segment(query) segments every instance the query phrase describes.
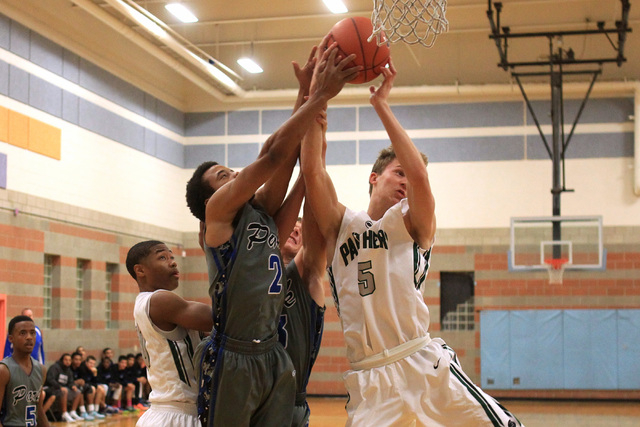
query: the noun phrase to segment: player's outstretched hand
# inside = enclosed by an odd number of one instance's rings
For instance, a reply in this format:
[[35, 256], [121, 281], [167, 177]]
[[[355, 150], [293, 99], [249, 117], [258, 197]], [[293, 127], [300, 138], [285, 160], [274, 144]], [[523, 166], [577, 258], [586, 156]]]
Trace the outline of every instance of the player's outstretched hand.
[[312, 49], [305, 65], [302, 67], [295, 61], [291, 61], [294, 69], [294, 73], [299, 83], [299, 88], [309, 94], [310, 87], [316, 62], [316, 53], [319, 47], [315, 46]]
[[374, 106], [382, 102], [386, 102], [396, 76], [397, 72], [394, 65], [390, 57], [389, 62], [389, 67], [381, 67], [381, 74], [383, 75], [384, 79], [379, 88], [376, 89], [375, 86], [370, 86], [370, 103]]
[[[355, 58], [355, 54], [350, 55], [336, 62], [336, 55], [338, 54], [337, 43], [334, 42], [323, 52], [316, 65], [313, 78], [314, 80], [312, 91], [327, 98], [327, 100], [336, 96], [348, 81], [353, 80], [363, 68], [362, 66], [357, 66], [346, 68]], [[327, 34], [320, 45], [321, 49], [328, 44], [328, 36]]]

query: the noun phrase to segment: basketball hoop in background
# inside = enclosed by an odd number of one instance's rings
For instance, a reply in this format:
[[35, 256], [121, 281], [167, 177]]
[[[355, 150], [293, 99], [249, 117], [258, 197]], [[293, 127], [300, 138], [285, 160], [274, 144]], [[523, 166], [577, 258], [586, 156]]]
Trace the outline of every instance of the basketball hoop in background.
[[569, 264], [569, 259], [563, 258], [559, 258], [555, 259], [551, 258], [552, 259], [545, 259], [544, 262], [547, 268], [549, 275], [549, 284], [556, 285], [561, 285], [563, 282], [563, 274], [566, 268]]
[[438, 35], [448, 30], [448, 22], [445, 17], [447, 0], [374, 0], [374, 8], [372, 16], [373, 32], [369, 40], [375, 36], [378, 46], [387, 42], [380, 34], [384, 31], [388, 42], [394, 43], [401, 40], [408, 44], [415, 44], [419, 43], [427, 47], [432, 47]]

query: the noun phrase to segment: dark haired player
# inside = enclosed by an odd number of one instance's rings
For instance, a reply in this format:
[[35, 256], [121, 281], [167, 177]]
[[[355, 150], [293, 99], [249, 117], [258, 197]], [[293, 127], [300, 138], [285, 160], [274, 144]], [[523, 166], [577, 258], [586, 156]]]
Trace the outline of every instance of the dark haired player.
[[31, 356], [36, 339], [36, 331], [35, 324], [30, 317], [22, 315], [11, 319], [8, 329], [8, 337], [13, 347], [13, 354], [0, 361], [0, 401], [2, 405], [0, 412], [0, 425], [5, 427], [50, 426], [46, 417], [40, 401], [41, 392], [46, 374], [46, 368]]

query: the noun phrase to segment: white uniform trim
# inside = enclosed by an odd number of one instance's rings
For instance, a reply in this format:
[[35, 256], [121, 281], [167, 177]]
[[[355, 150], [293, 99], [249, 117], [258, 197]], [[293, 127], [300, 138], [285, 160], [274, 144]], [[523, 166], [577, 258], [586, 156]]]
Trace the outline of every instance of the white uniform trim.
[[136, 427], [156, 427], [163, 426], [196, 427], [202, 427], [198, 418], [196, 406], [190, 403], [172, 402], [174, 403], [152, 403], [151, 407], [140, 417], [136, 424]]
[[360, 370], [371, 369], [393, 363], [410, 355], [416, 352], [429, 343], [431, 339], [428, 335], [427, 337], [417, 338], [409, 341], [389, 350], [385, 350], [381, 353], [365, 358], [359, 362], [351, 363], [352, 370]]

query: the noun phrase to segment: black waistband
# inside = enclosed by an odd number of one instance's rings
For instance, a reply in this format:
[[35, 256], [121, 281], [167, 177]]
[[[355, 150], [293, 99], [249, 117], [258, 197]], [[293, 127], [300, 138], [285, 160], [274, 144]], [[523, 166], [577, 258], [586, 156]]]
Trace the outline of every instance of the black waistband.
[[278, 343], [278, 335], [277, 333], [268, 339], [259, 341], [255, 340], [251, 341], [246, 341], [234, 339], [219, 333], [214, 330], [212, 336], [213, 339], [219, 339], [224, 342], [224, 349], [233, 352], [250, 355], [256, 355], [265, 353], [272, 349]]
[[298, 406], [304, 405], [306, 401], [306, 392], [302, 392], [300, 393], [296, 393], [295, 400], [295, 405]]

